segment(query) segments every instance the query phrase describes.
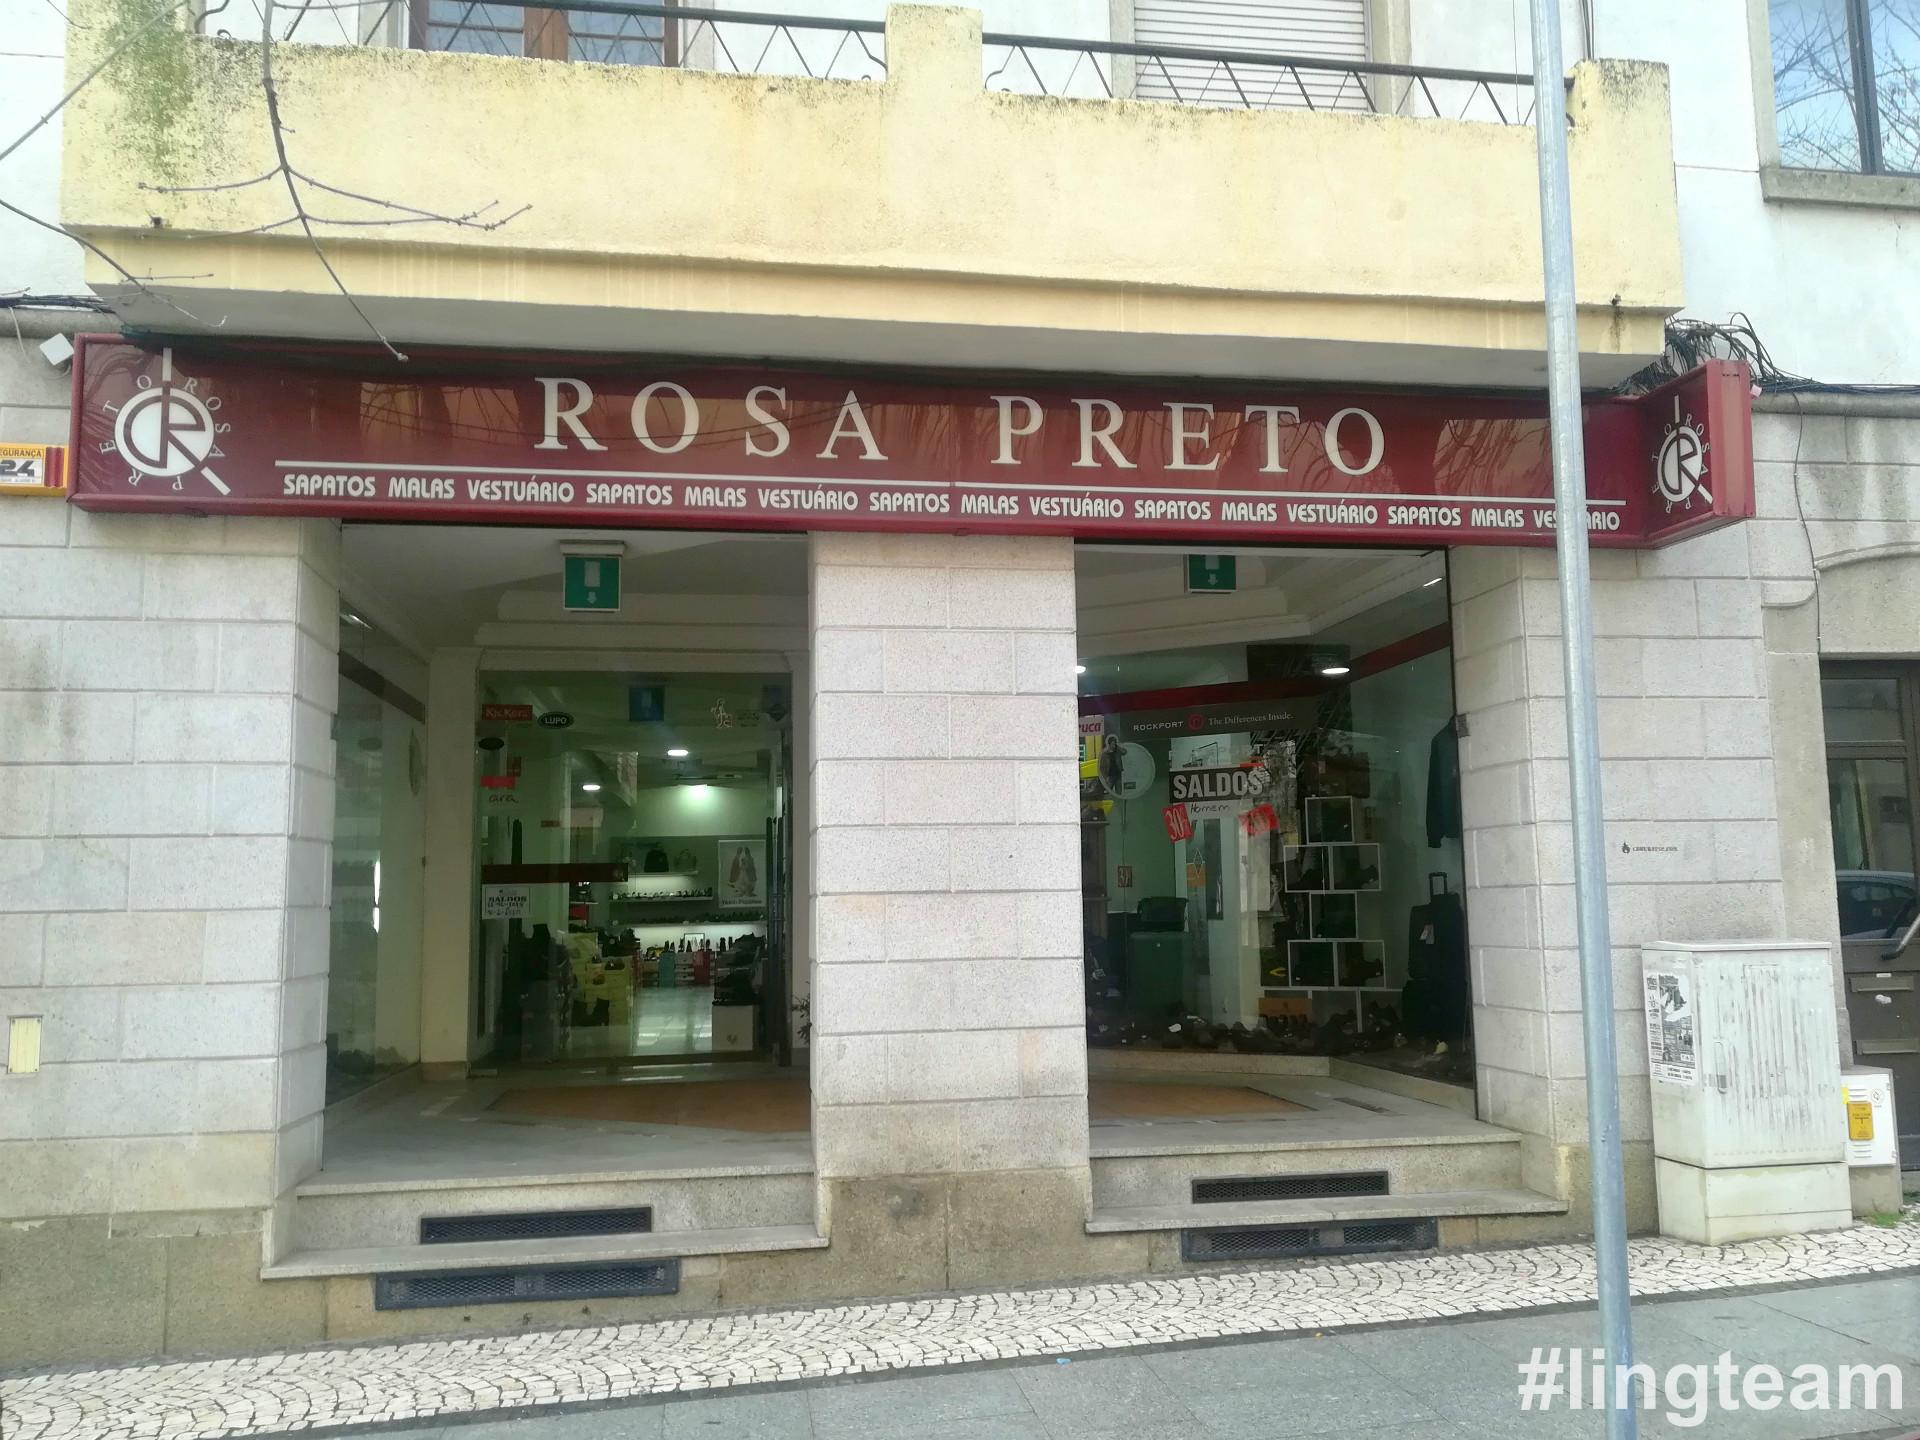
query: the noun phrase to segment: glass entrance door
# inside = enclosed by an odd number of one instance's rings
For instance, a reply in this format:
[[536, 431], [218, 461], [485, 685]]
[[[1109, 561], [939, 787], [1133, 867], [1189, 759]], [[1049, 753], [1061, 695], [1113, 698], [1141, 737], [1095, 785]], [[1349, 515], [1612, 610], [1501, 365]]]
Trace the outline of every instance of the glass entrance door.
[[1920, 1168], [1920, 944], [1911, 931], [1920, 906], [1914, 824], [1920, 781], [1920, 664], [1830, 664], [1823, 666], [1822, 685], [1838, 915], [1854, 1054], [1858, 1063], [1884, 1067], [1892, 1071], [1904, 1168]]
[[786, 676], [497, 672], [483, 674], [476, 751], [479, 873], [476, 898], [481, 1025], [496, 1064], [744, 1058], [777, 1050], [781, 1038], [764, 1001], [784, 991], [783, 959], [772, 946], [776, 877], [785, 871], [774, 822], [786, 812], [789, 690]]

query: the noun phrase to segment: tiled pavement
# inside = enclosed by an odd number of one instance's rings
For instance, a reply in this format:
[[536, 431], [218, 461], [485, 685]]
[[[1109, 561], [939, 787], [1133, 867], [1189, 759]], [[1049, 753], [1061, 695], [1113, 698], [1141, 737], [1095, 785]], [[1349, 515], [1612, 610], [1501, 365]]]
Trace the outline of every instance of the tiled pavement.
[[[1589, 1250], [1567, 1245], [1349, 1262], [1025, 1292], [972, 1295], [487, 1338], [305, 1351], [248, 1358], [16, 1376], [0, 1383], [6, 1440], [186, 1440], [309, 1428], [473, 1419], [477, 1413], [1002, 1360], [1027, 1363], [944, 1375], [761, 1390], [730, 1397], [595, 1410], [544, 1420], [556, 1440], [914, 1435], [915, 1440], [1140, 1440], [1420, 1433], [1445, 1439], [1599, 1435], [1597, 1414], [1517, 1410], [1514, 1367], [1532, 1345], [1592, 1345], [1593, 1321], [1577, 1312], [1475, 1320], [1407, 1332], [1385, 1329], [1331, 1336], [1320, 1332], [1581, 1304], [1593, 1296]], [[1638, 1307], [1641, 1358], [1660, 1363], [1708, 1361], [1728, 1347], [1749, 1363], [1902, 1363], [1920, 1407], [1920, 1281], [1904, 1277], [1825, 1287], [1816, 1282], [1920, 1269], [1920, 1214], [1902, 1224], [1706, 1249], [1654, 1238], [1633, 1242], [1634, 1289], [1646, 1297], [1755, 1287], [1810, 1286]], [[1645, 1426], [1642, 1432], [1793, 1439], [1886, 1432], [1909, 1415], [1819, 1416], [1786, 1409], [1711, 1418], [1698, 1429]], [[479, 1440], [494, 1421], [462, 1426], [449, 1440]], [[1170, 1346], [1147, 1354], [1097, 1357], [1091, 1351]], [[1230, 1345], [1196, 1343], [1233, 1337], [1290, 1336]]]

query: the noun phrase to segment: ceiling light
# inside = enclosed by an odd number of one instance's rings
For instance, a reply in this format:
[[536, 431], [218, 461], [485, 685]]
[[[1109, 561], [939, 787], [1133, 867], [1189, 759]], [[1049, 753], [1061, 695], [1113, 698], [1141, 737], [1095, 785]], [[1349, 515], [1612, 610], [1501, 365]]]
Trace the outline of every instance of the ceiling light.
[[1076, 664], [1075, 669], [1075, 674], [1082, 674], [1086, 673], [1088, 667], [1084, 664]]
[[1442, 577], [1435, 577], [1424, 582], [1422, 588], [1427, 588], [1440, 583]]
[[676, 748], [669, 748], [666, 753], [669, 758], [684, 758], [689, 755], [689, 751], [685, 748]]
[[595, 793], [600, 791], [602, 787], [599, 783], [591, 782], [587, 782], [582, 784], [580, 788], [583, 792], [590, 793]]
[[1321, 666], [1319, 672], [1322, 676], [1331, 677], [1342, 677], [1350, 673], [1350, 667], [1344, 664], [1335, 663]]

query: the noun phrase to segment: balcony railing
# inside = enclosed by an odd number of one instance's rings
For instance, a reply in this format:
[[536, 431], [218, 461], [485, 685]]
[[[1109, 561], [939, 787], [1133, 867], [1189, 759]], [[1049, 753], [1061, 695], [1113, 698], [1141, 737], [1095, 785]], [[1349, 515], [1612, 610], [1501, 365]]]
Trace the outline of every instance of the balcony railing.
[[605, 0], [555, 0], [544, 6], [492, 3], [488, 0], [404, 0], [410, 5], [407, 43], [415, 48], [627, 65], [672, 67], [758, 75], [775, 74], [851, 80], [884, 80], [884, 23]]
[[[475, 0], [373, 0], [302, 7], [290, 0], [276, 38], [323, 44], [377, 45], [565, 61], [856, 81], [882, 81], [887, 74], [884, 22], [622, 0], [551, 0], [540, 6]], [[983, 82], [987, 90], [1068, 98], [1157, 100], [1212, 108], [1295, 109], [1528, 123], [1534, 108], [1529, 75], [1381, 63], [1349, 56], [1290, 54], [988, 32], [983, 37]]]
[[1312, 56], [1151, 43], [1123, 43], [986, 33], [987, 87], [1063, 96], [1150, 99], [1217, 108], [1322, 110], [1490, 121], [1503, 124], [1529, 123], [1534, 108], [1531, 75], [1391, 64], [1333, 56]]

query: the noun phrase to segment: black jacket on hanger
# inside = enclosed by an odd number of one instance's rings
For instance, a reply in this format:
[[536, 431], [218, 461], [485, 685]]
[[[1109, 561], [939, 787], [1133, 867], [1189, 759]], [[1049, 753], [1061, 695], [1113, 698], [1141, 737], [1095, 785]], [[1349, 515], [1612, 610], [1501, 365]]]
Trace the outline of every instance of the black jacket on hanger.
[[1458, 735], [1454, 718], [1450, 718], [1432, 738], [1430, 745], [1427, 797], [1427, 834], [1429, 847], [1439, 847], [1447, 838], [1460, 838], [1463, 832], [1460, 797], [1460, 767]]

